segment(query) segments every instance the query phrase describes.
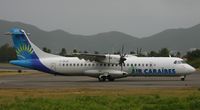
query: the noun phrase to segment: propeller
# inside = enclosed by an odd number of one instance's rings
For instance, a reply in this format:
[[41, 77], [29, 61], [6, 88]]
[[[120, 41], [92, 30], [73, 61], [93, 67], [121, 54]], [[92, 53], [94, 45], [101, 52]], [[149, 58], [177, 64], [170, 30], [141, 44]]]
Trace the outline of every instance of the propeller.
[[127, 59], [125, 58], [126, 54], [124, 52], [124, 45], [122, 45], [122, 48], [120, 53], [120, 57], [119, 64], [121, 67], [121, 72], [123, 70], [123, 66], [125, 63], [123, 62]]

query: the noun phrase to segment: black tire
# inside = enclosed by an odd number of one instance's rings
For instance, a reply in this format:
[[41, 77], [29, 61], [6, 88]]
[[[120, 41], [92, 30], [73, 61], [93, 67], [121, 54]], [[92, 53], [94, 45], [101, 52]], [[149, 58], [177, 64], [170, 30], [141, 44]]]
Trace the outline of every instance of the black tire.
[[181, 78], [181, 81], [185, 81], [185, 78]]
[[110, 81], [114, 81], [115, 80], [112, 76], [108, 76], [107, 79]]
[[181, 81], [185, 81], [186, 75], [183, 75], [185, 76], [181, 78]]
[[23, 71], [20, 69], [19, 68], [18, 73], [21, 73]]
[[98, 78], [99, 82], [105, 82], [106, 81], [106, 77], [104, 76]]

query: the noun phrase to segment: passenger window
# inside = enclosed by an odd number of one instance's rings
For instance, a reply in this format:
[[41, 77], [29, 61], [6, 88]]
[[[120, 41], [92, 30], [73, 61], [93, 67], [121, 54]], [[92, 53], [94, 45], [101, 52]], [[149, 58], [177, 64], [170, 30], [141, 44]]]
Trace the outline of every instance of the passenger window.
[[83, 64], [80, 64], [80, 66], [83, 66]]
[[148, 64], [145, 65], [148, 67]]
[[129, 64], [126, 65], [129, 66]]
[[174, 61], [174, 64], [177, 64], [177, 61]]
[[106, 64], [103, 65], [106, 66]]
[[65, 65], [68, 66], [68, 64]]
[[87, 64], [84, 65], [87, 66]]
[[115, 64], [115, 66], [118, 66], [118, 64]]
[[76, 66], [74, 63], [73, 66]]
[[137, 65], [140, 66], [140, 64]]
[[141, 65], [144, 66], [144, 64]]
[[89, 67], [91, 64], [88, 64]]
[[65, 66], [65, 64], [62, 65]]
[[134, 65], [137, 66], [137, 64]]

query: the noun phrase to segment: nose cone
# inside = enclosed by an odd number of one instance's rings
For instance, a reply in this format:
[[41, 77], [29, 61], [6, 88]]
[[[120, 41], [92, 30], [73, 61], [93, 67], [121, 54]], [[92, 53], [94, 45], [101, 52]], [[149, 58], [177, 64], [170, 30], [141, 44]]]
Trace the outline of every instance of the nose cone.
[[188, 72], [191, 73], [195, 72], [197, 70], [195, 68], [189, 65], [187, 67]]

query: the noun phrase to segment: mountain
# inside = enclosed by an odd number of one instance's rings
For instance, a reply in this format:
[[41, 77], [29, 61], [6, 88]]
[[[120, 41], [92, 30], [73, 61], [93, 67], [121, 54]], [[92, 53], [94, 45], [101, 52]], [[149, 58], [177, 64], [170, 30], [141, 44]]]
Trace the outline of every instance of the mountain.
[[[171, 29], [169, 29], [154, 35], [149, 37], [145, 38], [142, 39], [142, 41], [146, 46], [150, 47], [146, 49], [158, 49], [164, 47], [166, 47], [174, 50], [185, 51], [191, 48], [200, 48], [200, 42], [199, 44], [200, 38], [200, 24], [199, 24], [189, 28]], [[142, 45], [141, 46], [142, 48]]]
[[[124, 43], [125, 47], [125, 51], [132, 51], [137, 49], [135, 48], [143, 48], [143, 50], [157, 50], [162, 48], [165, 47], [172, 49], [172, 50], [185, 51], [191, 48], [200, 48], [200, 44], [197, 42], [200, 41], [200, 25], [197, 25], [193, 27], [185, 29], [170, 29], [151, 36], [149, 37], [143, 38], [139, 38], [129, 35], [125, 34], [121, 32], [113, 31], [109, 32], [101, 33], [94, 35], [86, 36], [73, 34], [66, 32], [62, 30], [46, 31], [40, 29], [35, 26], [32, 25], [19, 22], [13, 22], [2, 20], [0, 20], [0, 34], [9, 31], [10, 28], [15, 27], [23, 28], [27, 32], [31, 33], [30, 40], [41, 48], [46, 47], [51, 49], [54, 53], [58, 53], [62, 47], [66, 48], [68, 50], [66, 51], [71, 51], [76, 48], [76, 49], [84, 51], [85, 50], [92, 52], [94, 51], [107, 52], [119, 51]], [[10, 43], [12, 42], [10, 37], [5, 36], [1, 36], [0, 39], [0, 45], [2, 45], [6, 43]]]

